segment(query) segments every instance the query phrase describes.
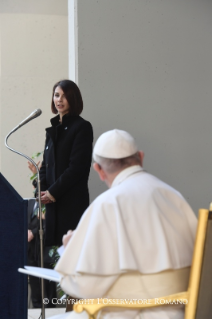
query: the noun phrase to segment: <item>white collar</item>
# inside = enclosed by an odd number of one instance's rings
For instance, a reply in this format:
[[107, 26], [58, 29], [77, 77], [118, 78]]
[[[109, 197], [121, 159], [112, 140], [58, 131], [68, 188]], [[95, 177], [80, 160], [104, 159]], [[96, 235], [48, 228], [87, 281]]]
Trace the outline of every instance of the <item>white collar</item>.
[[135, 166], [131, 166], [123, 170], [116, 176], [111, 185], [111, 188], [121, 183], [127, 178], [131, 175], [135, 173], [143, 171], [143, 168], [139, 165], [133, 165]]

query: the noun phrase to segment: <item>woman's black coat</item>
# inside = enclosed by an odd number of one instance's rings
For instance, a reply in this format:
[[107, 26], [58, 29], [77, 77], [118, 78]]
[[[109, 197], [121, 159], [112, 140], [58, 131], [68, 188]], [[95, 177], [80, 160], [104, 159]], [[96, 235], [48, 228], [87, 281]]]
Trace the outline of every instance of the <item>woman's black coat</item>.
[[55, 203], [46, 204], [46, 225], [45, 246], [62, 245], [62, 236], [70, 229], [75, 229], [83, 213], [89, 204], [88, 179], [90, 170], [92, 154], [93, 131], [90, 123], [79, 116], [65, 114], [62, 119], [62, 123], [59, 122], [59, 115], [51, 119], [52, 127], [46, 129], [46, 140], [42, 165], [40, 170], [41, 188], [42, 192], [48, 190], [52, 196], [56, 199]]

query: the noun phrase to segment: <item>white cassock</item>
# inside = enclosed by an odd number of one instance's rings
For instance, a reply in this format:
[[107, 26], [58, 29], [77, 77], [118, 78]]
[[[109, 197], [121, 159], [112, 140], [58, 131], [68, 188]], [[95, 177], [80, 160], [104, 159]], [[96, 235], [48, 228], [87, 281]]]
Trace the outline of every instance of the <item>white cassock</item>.
[[[55, 269], [64, 276], [61, 282], [62, 289], [71, 296], [81, 298], [97, 298], [144, 299], [155, 298], [182, 291], [186, 291], [194, 244], [197, 220], [191, 208], [179, 192], [155, 177], [144, 171], [141, 167], [136, 165], [123, 170], [114, 180], [111, 188], [96, 198], [84, 213], [74, 234], [67, 246]], [[99, 318], [162, 319], [182, 319], [184, 311], [180, 306], [171, 305], [166, 307], [162, 307], [139, 311], [103, 311]], [[56, 318], [87, 318], [87, 314], [77, 314], [70, 312]]]

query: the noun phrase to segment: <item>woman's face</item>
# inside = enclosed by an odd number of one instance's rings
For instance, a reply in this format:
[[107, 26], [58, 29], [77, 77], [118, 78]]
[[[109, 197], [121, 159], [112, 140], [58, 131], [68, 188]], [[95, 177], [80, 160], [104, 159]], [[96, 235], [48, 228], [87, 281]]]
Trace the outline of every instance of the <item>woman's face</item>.
[[62, 89], [58, 86], [57, 86], [54, 93], [53, 100], [56, 108], [61, 117], [65, 114], [69, 112], [70, 111], [70, 107], [68, 102]]

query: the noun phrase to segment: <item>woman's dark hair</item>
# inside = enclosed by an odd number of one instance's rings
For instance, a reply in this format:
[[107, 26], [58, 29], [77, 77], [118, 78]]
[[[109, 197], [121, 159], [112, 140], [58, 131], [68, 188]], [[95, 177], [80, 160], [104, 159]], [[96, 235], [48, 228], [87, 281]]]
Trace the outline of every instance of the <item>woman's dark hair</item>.
[[78, 87], [73, 81], [69, 80], [61, 80], [54, 85], [53, 90], [51, 106], [51, 109], [54, 114], [57, 114], [58, 112], [54, 104], [53, 98], [54, 96], [55, 88], [59, 86], [63, 91], [68, 102], [70, 107], [70, 112], [68, 112], [72, 115], [80, 115], [83, 109], [83, 102], [82, 98], [81, 93]]

